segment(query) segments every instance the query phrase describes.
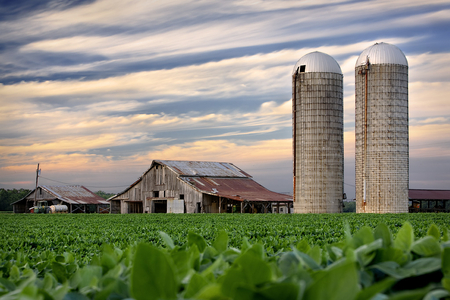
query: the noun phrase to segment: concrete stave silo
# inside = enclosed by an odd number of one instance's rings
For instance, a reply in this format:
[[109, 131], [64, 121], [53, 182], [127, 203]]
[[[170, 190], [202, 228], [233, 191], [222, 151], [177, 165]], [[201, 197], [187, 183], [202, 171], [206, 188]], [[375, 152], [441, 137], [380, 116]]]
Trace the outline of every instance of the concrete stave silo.
[[409, 166], [408, 109], [408, 63], [402, 51], [395, 46], [383, 42], [372, 46], [363, 51], [357, 61], [355, 68], [355, 168], [356, 176], [356, 208], [358, 213], [395, 213], [408, 212]]
[[302, 57], [295, 65], [292, 77], [293, 83], [293, 141], [294, 163], [294, 213], [333, 213], [342, 212], [343, 188], [343, 75], [338, 63], [329, 55], [319, 52], [312, 52]]

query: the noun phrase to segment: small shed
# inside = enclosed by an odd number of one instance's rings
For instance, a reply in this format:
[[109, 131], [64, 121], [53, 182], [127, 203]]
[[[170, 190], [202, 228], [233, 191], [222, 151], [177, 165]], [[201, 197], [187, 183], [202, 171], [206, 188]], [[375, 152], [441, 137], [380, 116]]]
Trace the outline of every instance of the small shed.
[[108, 199], [111, 204], [111, 213], [220, 213], [233, 212], [237, 213], [252, 212], [274, 212], [273, 206], [292, 207], [293, 200], [291, 196], [270, 191], [254, 181], [250, 175], [231, 163], [198, 161], [186, 161], [154, 160], [148, 170], [125, 190], [117, 195]]
[[43, 185], [32, 191], [28, 195], [22, 199], [13, 203], [12, 204], [14, 213], [29, 213], [31, 208], [34, 206], [35, 201], [46, 201], [50, 205], [67, 205], [69, 213], [109, 213], [109, 202], [94, 193], [85, 187], [77, 185], [73, 186], [51, 186]]
[[420, 189], [409, 189], [409, 213], [422, 212], [450, 212], [450, 190], [442, 190]]

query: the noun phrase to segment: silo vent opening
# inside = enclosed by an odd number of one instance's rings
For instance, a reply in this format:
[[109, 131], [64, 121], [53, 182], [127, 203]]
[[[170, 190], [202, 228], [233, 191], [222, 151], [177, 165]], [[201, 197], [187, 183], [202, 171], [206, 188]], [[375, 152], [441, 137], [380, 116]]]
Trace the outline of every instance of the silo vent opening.
[[306, 66], [307, 65], [301, 65], [300, 68], [300, 72], [303, 73], [305, 72]]

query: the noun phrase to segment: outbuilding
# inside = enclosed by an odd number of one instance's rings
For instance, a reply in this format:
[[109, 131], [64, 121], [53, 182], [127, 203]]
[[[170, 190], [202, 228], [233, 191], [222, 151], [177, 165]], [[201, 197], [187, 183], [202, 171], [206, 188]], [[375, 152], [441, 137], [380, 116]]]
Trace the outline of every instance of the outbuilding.
[[108, 199], [111, 204], [111, 212], [116, 214], [137, 213], [218, 213], [273, 212], [272, 207], [292, 207], [292, 197], [288, 195], [270, 191], [254, 181], [250, 175], [231, 163], [198, 161], [188, 161], [154, 160], [149, 168], [141, 177], [122, 192]]
[[34, 205], [38, 202], [45, 202], [49, 205], [66, 205], [68, 213], [109, 213], [109, 203], [103, 198], [97, 195], [85, 187], [77, 185], [69, 186], [52, 186], [42, 185], [44, 186], [39, 186], [22, 199], [13, 203], [12, 204], [14, 213], [29, 213]]
[[450, 190], [442, 190], [420, 189], [409, 189], [409, 213], [420, 212], [450, 212]]

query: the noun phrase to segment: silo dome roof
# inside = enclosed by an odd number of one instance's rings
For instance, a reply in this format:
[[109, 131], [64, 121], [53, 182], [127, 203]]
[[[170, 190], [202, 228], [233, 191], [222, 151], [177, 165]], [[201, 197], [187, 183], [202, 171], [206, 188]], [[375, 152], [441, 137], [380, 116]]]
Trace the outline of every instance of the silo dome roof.
[[368, 57], [371, 64], [396, 64], [408, 66], [407, 60], [403, 52], [397, 47], [393, 45], [386, 43], [376, 43], [363, 51], [356, 62], [356, 66], [363, 65], [366, 63]]
[[[293, 75], [299, 67], [299, 72], [325, 72], [342, 74], [341, 68], [334, 58], [327, 54], [320, 52], [316, 51], [307, 54], [300, 58], [295, 65], [293, 71]], [[302, 69], [301, 66], [305, 66]]]

